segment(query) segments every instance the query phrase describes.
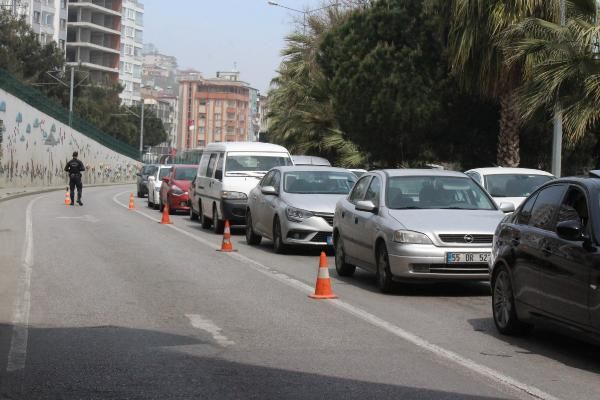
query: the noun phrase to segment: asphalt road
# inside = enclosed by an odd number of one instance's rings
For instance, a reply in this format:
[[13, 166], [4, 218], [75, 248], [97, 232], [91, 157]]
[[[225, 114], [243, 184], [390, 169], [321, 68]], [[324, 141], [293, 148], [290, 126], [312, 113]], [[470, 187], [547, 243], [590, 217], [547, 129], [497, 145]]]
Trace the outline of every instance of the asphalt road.
[[491, 320], [489, 288], [486, 284], [446, 284], [400, 287], [390, 296], [377, 292], [372, 274], [358, 271], [354, 278], [338, 278], [328, 256], [334, 289], [340, 300], [312, 300], [307, 297], [316, 279], [319, 251], [298, 250], [288, 255], [274, 255], [268, 240], [255, 249], [246, 245], [242, 232], [234, 233], [233, 244], [238, 252], [227, 254], [217, 252], [221, 239], [184, 215], [172, 216], [173, 226], [159, 225], [160, 213], [146, 208], [146, 200], [136, 199], [136, 211], [126, 209], [130, 187], [88, 188], [84, 194], [85, 207], [64, 207], [62, 192], [26, 197], [0, 203], [0, 399], [432, 399], [600, 399], [600, 365], [599, 348], [540, 328], [524, 339], [498, 336]]

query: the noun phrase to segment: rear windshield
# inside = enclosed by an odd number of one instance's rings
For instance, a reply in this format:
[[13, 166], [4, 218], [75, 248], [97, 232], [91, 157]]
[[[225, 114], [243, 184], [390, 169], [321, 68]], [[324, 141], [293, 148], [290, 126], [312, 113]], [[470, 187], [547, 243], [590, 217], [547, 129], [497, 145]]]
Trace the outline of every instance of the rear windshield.
[[225, 166], [226, 175], [235, 176], [250, 172], [263, 174], [275, 167], [282, 166], [292, 165], [290, 157], [285, 153], [255, 153], [231, 152], [227, 154]]
[[351, 173], [327, 171], [297, 171], [293, 172], [288, 172], [284, 174], [284, 191], [289, 193], [308, 194], [347, 194], [353, 186], [357, 179], [355, 175]]
[[156, 172], [157, 167], [153, 165], [148, 165], [143, 167], [142, 174], [145, 175], [150, 175]]
[[177, 180], [182, 180], [189, 181], [193, 180], [196, 176], [197, 172], [197, 168], [193, 167], [188, 167], [190, 168], [176, 168], [175, 171], [175, 175], [174, 179]]
[[552, 176], [532, 174], [494, 174], [494, 175], [485, 175], [485, 186], [489, 193], [494, 197], [527, 197], [543, 184], [553, 179]]
[[159, 179], [161, 179], [165, 177], [170, 173], [171, 169], [171, 167], [162, 167], [164, 168], [160, 168], [159, 173]]
[[437, 176], [408, 176], [404, 177], [393, 177], [389, 179], [387, 190], [387, 206], [392, 209], [454, 209], [477, 210], [495, 210], [496, 208], [489, 196], [471, 178], [465, 177]]

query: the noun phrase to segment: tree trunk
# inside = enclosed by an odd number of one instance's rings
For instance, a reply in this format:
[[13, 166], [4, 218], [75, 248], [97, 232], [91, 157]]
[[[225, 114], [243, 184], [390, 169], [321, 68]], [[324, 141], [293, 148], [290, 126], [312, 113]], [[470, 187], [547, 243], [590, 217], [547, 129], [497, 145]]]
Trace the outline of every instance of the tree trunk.
[[500, 113], [499, 130], [497, 154], [497, 165], [504, 167], [518, 167], [520, 163], [519, 148], [520, 148], [519, 139], [519, 113], [516, 105], [514, 93], [510, 92], [501, 96], [500, 101]]

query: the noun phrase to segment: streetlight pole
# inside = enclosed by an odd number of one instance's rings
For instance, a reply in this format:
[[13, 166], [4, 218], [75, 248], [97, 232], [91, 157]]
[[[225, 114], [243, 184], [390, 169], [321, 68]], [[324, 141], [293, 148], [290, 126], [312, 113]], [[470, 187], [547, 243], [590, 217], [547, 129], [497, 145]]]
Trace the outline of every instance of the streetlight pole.
[[[552, 172], [554, 176], [559, 177], [561, 176], [562, 147], [563, 132], [562, 115], [562, 109], [558, 98], [557, 97], [554, 109], [553, 126], [552, 158]], [[566, 7], [565, 0], [560, 0], [560, 25], [564, 27], [566, 23]]]
[[69, 126], [73, 125], [72, 124], [73, 103], [74, 83], [74, 66], [71, 66], [70, 77], [70, 86], [69, 107]]
[[140, 153], [140, 161], [144, 162], [143, 161], [143, 144], [144, 124], [144, 106], [145, 102], [143, 96], [141, 98], [141, 107], [140, 128], [140, 149], [139, 147]]

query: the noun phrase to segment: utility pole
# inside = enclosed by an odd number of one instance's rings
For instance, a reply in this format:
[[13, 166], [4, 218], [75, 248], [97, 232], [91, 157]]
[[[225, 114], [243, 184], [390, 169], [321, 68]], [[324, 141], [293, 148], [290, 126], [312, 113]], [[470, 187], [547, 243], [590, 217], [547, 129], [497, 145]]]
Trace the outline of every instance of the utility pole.
[[[552, 158], [552, 173], [557, 177], [561, 176], [562, 146], [563, 134], [562, 113], [562, 109], [558, 98], [557, 97], [554, 109], [553, 126], [553, 135]], [[566, 24], [566, 7], [565, 0], [560, 0], [560, 24], [563, 28]]]
[[140, 149], [139, 147], [140, 155], [140, 161], [144, 162], [143, 161], [143, 144], [144, 124], [144, 99], [145, 98], [141, 97], [141, 107], [140, 128]]
[[73, 109], [74, 79], [74, 66], [71, 66], [70, 77], [70, 87], [69, 108], [69, 126], [72, 126], [72, 117]]

